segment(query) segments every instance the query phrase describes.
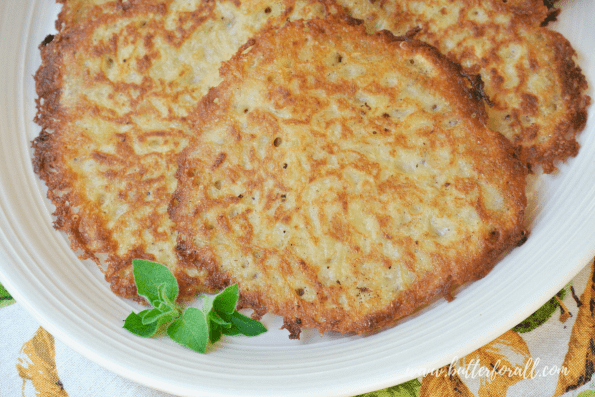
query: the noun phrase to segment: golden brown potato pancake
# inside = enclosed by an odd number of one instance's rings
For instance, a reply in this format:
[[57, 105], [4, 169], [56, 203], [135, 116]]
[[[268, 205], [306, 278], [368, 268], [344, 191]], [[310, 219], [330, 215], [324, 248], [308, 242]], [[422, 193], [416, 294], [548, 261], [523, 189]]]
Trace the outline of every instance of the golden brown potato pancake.
[[586, 109], [591, 99], [585, 95], [587, 83], [580, 69], [573, 61], [575, 53], [570, 44], [562, 35], [541, 25], [548, 15], [548, 11], [542, 0], [376, 0], [337, 0], [354, 17], [364, 20], [369, 32], [387, 29], [399, 36], [419, 29], [415, 37], [435, 46], [452, 60], [462, 65], [468, 73], [481, 75], [486, 93], [493, 103], [487, 110], [489, 127], [504, 134], [513, 144], [520, 147], [523, 160], [532, 167], [540, 165], [545, 173], [554, 172], [557, 163], [577, 154], [579, 147], [575, 135], [585, 127], [587, 114]]
[[187, 0], [86, 2], [78, 0], [63, 0], [64, 8], [57, 23], [60, 32], [52, 39], [48, 38], [41, 46], [42, 64], [35, 77], [38, 96], [38, 112], [35, 120], [43, 129], [33, 143], [35, 171], [48, 186], [48, 196], [56, 206], [55, 227], [67, 233], [73, 249], [83, 258], [89, 258], [105, 267], [105, 276], [114, 292], [125, 297], [137, 296], [131, 270], [131, 258], [145, 258], [167, 264], [180, 282], [180, 298], [189, 298], [203, 288], [204, 271], [193, 266], [180, 267], [175, 253], [176, 233], [167, 213], [167, 207], [176, 185], [177, 156], [193, 133], [186, 118], [209, 88], [221, 82], [218, 71], [222, 61], [227, 60], [253, 35], [267, 23], [281, 24], [292, 18], [326, 15], [327, 8], [324, 2], [311, 0], [253, 0], [244, 2]]
[[[117, 0], [56, 0], [56, 2], [62, 4], [62, 8], [55, 25], [57, 30], [60, 31], [66, 28], [70, 28], [81, 22], [86, 22], [105, 12], [113, 11], [113, 6], [118, 6], [122, 9], [128, 5], [129, 1]], [[111, 3], [111, 6], [101, 7], [107, 3]]]
[[255, 309], [257, 316], [267, 312], [282, 316], [291, 337], [299, 337], [300, 327], [314, 327], [322, 332], [331, 331], [363, 333], [381, 329], [440, 295], [449, 296], [452, 287], [485, 276], [501, 255], [524, 239], [525, 167], [517, 160], [511, 144], [500, 134], [486, 128], [483, 101], [457, 65], [447, 60], [436, 49], [419, 41], [382, 32], [368, 36], [359, 23], [347, 17], [295, 22], [261, 33], [248, 43], [220, 69], [223, 82], [207, 94], [191, 116], [195, 128], [193, 140], [182, 153], [177, 174], [179, 182], [169, 211], [178, 232], [178, 251], [189, 267], [205, 269], [214, 288], [238, 282], [243, 306]]

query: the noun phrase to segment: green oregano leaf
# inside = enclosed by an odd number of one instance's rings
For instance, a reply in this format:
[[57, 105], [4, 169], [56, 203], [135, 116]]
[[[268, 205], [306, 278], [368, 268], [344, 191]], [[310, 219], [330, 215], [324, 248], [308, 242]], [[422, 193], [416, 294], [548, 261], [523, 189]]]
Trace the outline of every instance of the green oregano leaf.
[[214, 343], [218, 341], [221, 337], [223, 332], [222, 331], [222, 327], [218, 325], [211, 322], [208, 329], [209, 331], [209, 339], [211, 343]]
[[158, 325], [157, 321], [150, 324], [143, 324], [143, 316], [148, 310], [139, 313], [131, 312], [124, 322], [123, 328], [126, 329], [136, 335], [143, 337], [152, 337], [157, 331]]
[[[263, 324], [256, 320], [254, 320], [236, 311], [231, 315], [231, 321], [232, 325], [231, 330], [236, 330], [240, 333], [246, 336], [256, 336], [263, 333], [267, 331]], [[225, 334], [225, 330], [223, 330], [224, 334], [231, 335], [226, 333]]]
[[229, 286], [215, 296], [213, 306], [217, 312], [221, 312], [231, 314], [235, 311], [239, 295], [239, 288], [237, 284]]
[[233, 336], [242, 335], [242, 332], [236, 327], [232, 325], [230, 328], [227, 328], [221, 329], [223, 335], [229, 336]]
[[[165, 283], [158, 286], [158, 295], [160, 300], [159, 309], [164, 312], [171, 310], [177, 310], [177, 307], [173, 300], [169, 298], [174, 294], [170, 292], [171, 286]], [[177, 297], [178, 291], [176, 289], [175, 294], [176, 299]], [[176, 283], [176, 288], [178, 288], [177, 285], [177, 280]]]
[[[179, 289], [177, 281], [169, 269], [165, 266], [158, 263], [146, 260], [133, 259], [133, 271], [134, 279], [137, 289], [137, 293], [147, 299], [152, 306], [158, 307], [160, 302], [167, 303], [163, 301], [175, 302], [178, 295]], [[162, 289], [162, 295], [166, 294], [160, 298], [159, 289], [162, 284], [166, 285]]]
[[209, 333], [207, 321], [205, 313], [198, 309], [193, 307], [190, 307], [185, 310], [183, 314], [170, 325], [167, 329], [167, 333], [171, 339], [180, 344], [201, 353], [205, 353], [207, 344], [209, 337]]
[[237, 284], [229, 286], [216, 295], [203, 297], [203, 311], [208, 315], [212, 313], [216, 313], [222, 316], [226, 314], [232, 314], [235, 310], [239, 294], [239, 290]]
[[171, 311], [175, 311], [177, 310], [176, 306], [170, 305], [166, 303], [160, 303], [158, 307], [155, 309], [162, 313], [163, 313]]
[[224, 319], [218, 314], [214, 311], [211, 311], [207, 313], [207, 319], [212, 323], [224, 328], [230, 328], [232, 325], [230, 321]]
[[159, 317], [159, 316], [163, 314], [163, 312], [158, 309], [154, 308], [153, 309], [149, 309], [142, 312], [141, 313], [145, 312], [143, 313], [145, 314], [141, 316], [142, 318], [142, 323], [146, 325], [157, 321]]
[[137, 335], [145, 337], [153, 336], [166, 327], [168, 336], [178, 343], [199, 352], [204, 353], [209, 341], [214, 344], [224, 335], [232, 336], [242, 334], [248, 336], [255, 336], [267, 331], [261, 323], [246, 316], [236, 311], [237, 302], [239, 297], [239, 288], [237, 284], [229, 286], [216, 295], [204, 297], [202, 310], [190, 307], [183, 311], [175, 302], [179, 292], [177, 281], [168, 268], [158, 263], [145, 260], [133, 259], [133, 272], [138, 294], [146, 298], [153, 307], [137, 313], [132, 312], [125, 321], [124, 328]]
[[170, 322], [179, 316], [179, 312], [175, 310], [170, 310], [164, 312], [158, 309], [150, 309], [142, 318], [143, 324], [150, 324], [159, 321], [162, 325]]

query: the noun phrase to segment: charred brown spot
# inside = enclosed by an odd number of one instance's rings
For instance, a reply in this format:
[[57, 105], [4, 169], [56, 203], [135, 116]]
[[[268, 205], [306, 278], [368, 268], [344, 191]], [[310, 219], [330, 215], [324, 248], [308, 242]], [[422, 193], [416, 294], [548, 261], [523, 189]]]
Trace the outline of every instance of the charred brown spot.
[[520, 234], [520, 236], [519, 240], [517, 244], [517, 247], [522, 245], [527, 241], [529, 234], [530, 233], [526, 230], [522, 230]]
[[219, 153], [211, 168], [213, 170], [214, 170], [220, 166], [225, 160], [227, 156], [226, 153], [222, 153]]
[[284, 318], [284, 323], [281, 329], [285, 329], [289, 331], [289, 339], [298, 339], [300, 338], [301, 330], [301, 319], [298, 318], [292, 321], [292, 320]]
[[55, 35], [50, 34], [48, 35], [47, 35], [41, 43], [40, 45], [44, 47], [53, 41], [55, 37]]

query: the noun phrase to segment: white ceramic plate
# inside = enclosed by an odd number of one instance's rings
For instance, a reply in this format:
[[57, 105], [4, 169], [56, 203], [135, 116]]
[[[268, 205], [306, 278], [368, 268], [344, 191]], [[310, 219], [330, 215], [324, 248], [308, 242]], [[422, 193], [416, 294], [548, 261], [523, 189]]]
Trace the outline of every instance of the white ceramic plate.
[[[452, 303], [440, 301], [395, 327], [368, 337], [319, 336], [316, 332], [305, 332], [301, 341], [289, 341], [278, 317], [264, 317], [270, 332], [255, 338], [237, 337], [222, 341], [208, 355], [201, 355], [179, 346], [165, 338], [145, 339], [134, 336], [121, 328], [124, 319], [135, 305], [113, 295], [94, 264], [79, 261], [70, 249], [66, 237], [52, 229], [51, 206], [45, 198], [46, 188], [32, 172], [30, 142], [40, 130], [33, 122], [35, 91], [32, 77], [40, 62], [37, 46], [51, 31], [59, 8], [52, 0], [5, 0], [0, 3], [0, 200], [0, 281], [52, 334], [85, 356], [108, 369], [136, 381], [174, 394], [216, 396], [347, 396], [391, 386], [414, 377], [413, 372], [436, 368], [468, 353], [499, 336], [529, 315], [565, 285], [595, 254], [595, 119], [592, 105], [587, 129], [578, 137], [582, 147], [578, 156], [562, 166], [556, 175], [533, 177], [529, 184], [528, 223], [532, 232], [528, 242], [508, 255], [486, 278], [466, 286]], [[558, 22], [552, 25], [569, 39], [578, 52], [578, 59], [591, 85], [595, 85], [595, 53], [591, 50], [595, 39], [595, 3], [588, 0], [568, 0], [562, 3], [563, 11]]]

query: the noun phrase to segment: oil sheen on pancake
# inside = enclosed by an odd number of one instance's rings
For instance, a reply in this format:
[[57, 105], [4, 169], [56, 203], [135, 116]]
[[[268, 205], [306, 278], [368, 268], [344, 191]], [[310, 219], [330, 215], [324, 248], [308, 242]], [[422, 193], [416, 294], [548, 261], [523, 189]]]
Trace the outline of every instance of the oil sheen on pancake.
[[180, 267], [175, 253], [176, 233], [166, 211], [176, 184], [177, 157], [193, 133], [186, 118], [206, 92], [221, 81], [218, 71], [222, 61], [230, 59], [246, 41], [267, 23], [282, 23], [292, 18], [326, 15], [325, 3], [315, 1], [250, 0], [245, 2], [192, 0], [86, 2], [63, 0], [63, 9], [56, 24], [60, 32], [53, 38], [48, 37], [41, 46], [42, 64], [35, 77], [38, 96], [38, 111], [36, 121], [43, 129], [33, 143], [35, 171], [48, 186], [48, 196], [56, 207], [55, 227], [67, 233], [73, 249], [84, 259], [89, 258], [104, 267], [105, 276], [114, 292], [125, 297], [136, 297], [136, 291], [131, 270], [131, 258], [146, 258], [168, 265], [179, 280], [181, 298], [190, 298], [203, 288], [204, 271], [193, 267]]
[[502, 135], [485, 128], [486, 117], [480, 95], [456, 66], [427, 44], [405, 37], [398, 38], [386, 31], [369, 36], [356, 20], [332, 18], [323, 20], [295, 21], [277, 30], [271, 29], [255, 37], [221, 68], [222, 84], [208, 92], [192, 115], [195, 135], [181, 156], [177, 174], [179, 182], [169, 211], [178, 232], [178, 252], [188, 265], [205, 269], [214, 289], [238, 282], [243, 306], [253, 308], [257, 317], [267, 312], [282, 316], [292, 338], [299, 337], [301, 327], [312, 327], [321, 331], [367, 333], [391, 324], [437, 296], [449, 297], [452, 287], [484, 276], [504, 253], [524, 240], [525, 166], [517, 160], [511, 144]]
[[585, 95], [587, 83], [580, 69], [573, 61], [575, 53], [570, 44], [562, 35], [541, 25], [548, 15], [548, 11], [542, 0], [380, 0], [376, 1], [338, 0], [353, 17], [364, 20], [369, 32], [387, 29], [398, 35], [420, 28], [415, 37], [433, 45], [455, 62], [460, 63], [470, 74], [480, 74], [485, 86], [485, 92], [494, 104], [487, 107], [489, 128], [504, 134], [514, 145], [520, 147], [523, 160], [531, 166], [541, 165], [544, 172], [554, 172], [557, 163], [577, 154], [579, 147], [575, 135], [585, 127], [587, 114], [586, 109], [591, 99]]

